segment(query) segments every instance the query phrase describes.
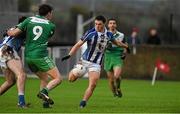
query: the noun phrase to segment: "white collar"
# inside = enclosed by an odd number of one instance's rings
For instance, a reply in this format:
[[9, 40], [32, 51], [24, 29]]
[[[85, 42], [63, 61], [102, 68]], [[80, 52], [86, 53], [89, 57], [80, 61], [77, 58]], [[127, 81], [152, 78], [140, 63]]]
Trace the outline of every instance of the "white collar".
[[103, 34], [104, 34], [106, 37], [107, 30], [105, 26], [104, 31], [102, 34], [102, 32], [97, 32], [99, 37], [100, 36]]

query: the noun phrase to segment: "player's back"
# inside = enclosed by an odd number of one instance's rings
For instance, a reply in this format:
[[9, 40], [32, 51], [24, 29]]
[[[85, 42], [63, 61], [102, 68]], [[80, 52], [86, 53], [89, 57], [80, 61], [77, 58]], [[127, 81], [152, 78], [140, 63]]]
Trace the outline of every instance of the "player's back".
[[17, 53], [20, 49], [24, 41], [25, 37], [24, 33], [21, 34], [15, 38], [16, 37], [6, 36], [4, 37], [2, 43], [1, 42], [0, 47], [3, 45], [6, 45], [14, 49], [14, 51], [15, 49]]
[[36, 15], [38, 16], [29, 17], [31, 18], [26, 19], [24, 23], [26, 28], [26, 37], [25, 52], [25, 56], [28, 57], [35, 58], [39, 58], [44, 57], [48, 55], [47, 47], [48, 39], [53, 35], [55, 27], [56, 26], [44, 17], [40, 16]]

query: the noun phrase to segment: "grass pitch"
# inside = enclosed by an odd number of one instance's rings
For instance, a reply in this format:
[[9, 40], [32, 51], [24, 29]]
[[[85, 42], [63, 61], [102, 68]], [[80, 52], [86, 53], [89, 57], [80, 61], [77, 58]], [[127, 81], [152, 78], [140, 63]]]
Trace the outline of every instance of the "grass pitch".
[[[17, 107], [17, 94], [16, 85], [12, 88], [6, 93], [0, 97], [0, 113], [13, 113], [11, 112], [18, 113], [123, 113], [145, 113], [180, 113], [180, 82], [164, 81], [157, 81], [155, 86], [151, 86], [151, 82], [146, 80], [123, 80], [122, 85], [123, 97], [121, 98], [113, 97], [113, 96], [108, 86], [108, 81], [105, 79], [100, 79], [98, 83], [97, 87], [93, 95], [88, 102], [87, 106], [83, 109], [79, 109], [79, 103], [83, 96], [85, 90], [88, 84], [88, 79], [80, 79], [73, 83], [69, 83], [69, 82], [65, 80], [59, 86], [49, 93], [50, 97], [56, 102], [51, 109], [43, 109], [41, 102], [36, 96], [38, 92], [39, 88], [39, 79], [28, 79], [26, 85], [26, 102], [31, 102], [31, 107], [27, 109], [21, 109]], [[0, 84], [2, 84], [5, 78], [0, 78]]]

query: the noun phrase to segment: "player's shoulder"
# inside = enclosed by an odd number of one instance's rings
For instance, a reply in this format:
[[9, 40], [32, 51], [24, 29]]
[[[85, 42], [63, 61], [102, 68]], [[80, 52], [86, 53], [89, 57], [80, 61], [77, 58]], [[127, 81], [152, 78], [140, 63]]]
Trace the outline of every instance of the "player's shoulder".
[[113, 33], [109, 31], [106, 32], [108, 33], [106, 33], [108, 37], [112, 37], [113, 35]]
[[89, 29], [87, 32], [88, 34], [92, 34], [96, 33], [96, 32], [95, 28], [91, 28], [93, 29]]
[[49, 21], [48, 27], [52, 28], [50, 29], [55, 29], [56, 27], [56, 26], [53, 22]]
[[30, 16], [32, 17], [28, 17], [23, 21], [29, 21], [35, 16]]
[[125, 34], [119, 31], [116, 31], [116, 35], [117, 34], [121, 36], [125, 36], [123, 35]]
[[96, 32], [95, 28], [91, 28], [93, 29], [89, 29], [85, 34], [87, 36], [92, 36], [97, 34], [97, 30]]
[[22, 25], [20, 24], [24, 23], [28, 23], [31, 19], [31, 17], [27, 17], [25, 20], [18, 24]]
[[52, 22], [50, 20], [50, 25], [54, 28], [57, 26]]
[[24, 21], [18, 24], [17, 27], [21, 26], [25, 24], [27, 24], [31, 21], [32, 17], [27, 17]]
[[124, 37], [124, 33], [120, 32], [121, 31], [116, 31], [116, 34], [114, 34], [118, 37]]

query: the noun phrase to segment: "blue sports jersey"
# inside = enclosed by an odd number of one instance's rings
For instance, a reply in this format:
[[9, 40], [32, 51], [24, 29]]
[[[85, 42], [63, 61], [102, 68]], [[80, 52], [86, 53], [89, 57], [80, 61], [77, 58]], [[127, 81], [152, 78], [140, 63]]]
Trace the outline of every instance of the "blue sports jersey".
[[91, 29], [85, 33], [85, 34], [81, 39], [82, 41], [87, 42], [87, 48], [83, 54], [82, 56], [83, 60], [89, 61], [95, 63], [100, 64], [102, 63], [102, 59], [104, 55], [104, 52], [106, 48], [109, 41], [111, 41], [115, 40], [112, 33], [107, 31], [106, 28], [104, 33], [97, 32], [95, 29], [96, 28], [93, 28]]
[[9, 46], [18, 52], [20, 49], [24, 41], [25, 37], [24, 35], [21, 35], [16, 38], [9, 36], [5, 36], [3, 39], [2, 44], [1, 42], [0, 47], [4, 44], [8, 45]]

